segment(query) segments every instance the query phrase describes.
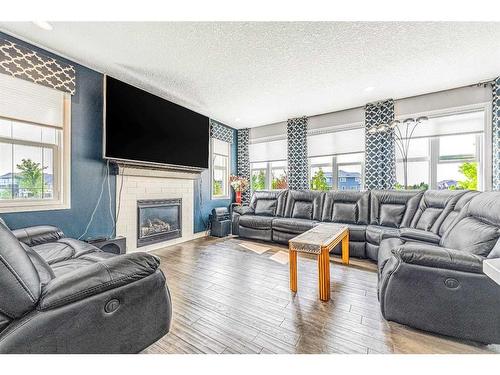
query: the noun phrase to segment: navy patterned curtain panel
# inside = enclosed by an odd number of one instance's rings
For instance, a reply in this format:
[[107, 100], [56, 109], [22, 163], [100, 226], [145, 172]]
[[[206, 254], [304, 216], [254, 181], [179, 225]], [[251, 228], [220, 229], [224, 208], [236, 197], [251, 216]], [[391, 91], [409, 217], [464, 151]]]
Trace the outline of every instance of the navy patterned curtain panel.
[[[248, 128], [244, 129], [237, 129], [237, 152], [238, 156], [237, 165], [237, 172], [238, 176], [246, 178], [250, 183], [250, 170], [249, 147], [249, 129]], [[250, 189], [249, 189], [242, 194], [242, 204], [250, 204]]]
[[44, 55], [0, 37], [0, 73], [9, 75], [72, 94], [75, 94], [76, 84], [75, 68], [71, 65], [56, 60], [56, 59]]
[[288, 188], [295, 190], [305, 190], [309, 188], [308, 177], [307, 141], [308, 119], [307, 117], [301, 117], [287, 120], [287, 135], [288, 171]]
[[396, 181], [395, 147], [394, 138], [394, 130], [387, 130], [383, 132], [369, 133], [370, 129], [380, 124], [387, 124], [394, 120], [394, 101], [390, 99], [382, 102], [366, 104], [365, 109], [365, 184], [366, 189], [390, 189], [394, 188]]
[[227, 142], [231, 144], [233, 143], [233, 130], [230, 128], [214, 120], [210, 119], [210, 134], [211, 138], [214, 138], [224, 142]]
[[492, 186], [493, 190], [500, 190], [500, 77], [497, 77], [493, 83], [492, 110], [492, 136], [493, 158], [492, 162], [493, 166], [493, 182]]

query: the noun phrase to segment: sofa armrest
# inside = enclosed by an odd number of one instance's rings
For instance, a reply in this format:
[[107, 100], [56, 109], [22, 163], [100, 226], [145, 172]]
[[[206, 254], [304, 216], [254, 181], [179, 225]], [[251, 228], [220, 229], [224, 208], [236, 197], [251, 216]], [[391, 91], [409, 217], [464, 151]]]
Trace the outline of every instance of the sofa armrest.
[[417, 241], [436, 244], [440, 243], [440, 236], [432, 232], [411, 228], [400, 228], [400, 236], [403, 240], [412, 241]]
[[393, 254], [403, 263], [443, 269], [453, 270], [474, 273], [482, 274], [482, 263], [484, 258], [480, 256], [462, 251], [429, 245], [414, 243], [416, 244], [407, 244], [393, 250]]
[[62, 230], [54, 226], [45, 225], [41, 226], [36, 226], [25, 228], [20, 229], [12, 230], [12, 232], [20, 242], [22, 242], [30, 247], [46, 243], [55, 242], [62, 238], [66, 237], [65, 236]]
[[248, 206], [235, 206], [232, 211], [240, 215], [253, 214], [254, 212], [254, 210]]
[[37, 309], [42, 311], [52, 309], [78, 301], [111, 289], [117, 288], [144, 278], [154, 273], [159, 266], [160, 262], [158, 257], [146, 253], [138, 252], [113, 257], [91, 265], [77, 269], [71, 272], [67, 273], [52, 280], [43, 288]]

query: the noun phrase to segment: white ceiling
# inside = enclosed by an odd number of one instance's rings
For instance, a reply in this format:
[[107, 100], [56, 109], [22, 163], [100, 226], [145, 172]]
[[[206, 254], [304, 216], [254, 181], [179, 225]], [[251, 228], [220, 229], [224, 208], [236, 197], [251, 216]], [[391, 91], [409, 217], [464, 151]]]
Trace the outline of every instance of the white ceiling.
[[43, 30], [31, 23], [0, 22], [0, 29], [104, 73], [111, 75], [234, 127], [253, 127], [281, 121], [296, 116], [317, 114], [360, 106], [368, 102], [391, 97], [395, 99], [467, 85], [500, 75], [500, 23], [404, 22], [273, 22], [269, 23], [251, 22], [168, 22], [162, 23], [140, 22], [113, 23], [81, 22], [54, 22], [52, 31]]

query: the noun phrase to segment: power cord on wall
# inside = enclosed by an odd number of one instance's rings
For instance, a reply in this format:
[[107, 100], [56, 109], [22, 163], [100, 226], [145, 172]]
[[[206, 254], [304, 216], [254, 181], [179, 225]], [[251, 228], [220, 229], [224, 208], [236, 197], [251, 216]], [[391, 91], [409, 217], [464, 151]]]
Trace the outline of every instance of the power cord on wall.
[[115, 225], [115, 221], [113, 213], [112, 215], [111, 195], [111, 191], [109, 177], [110, 173], [109, 164], [109, 159], [106, 163], [105, 174], [101, 184], [101, 188], [98, 199], [92, 213], [89, 221], [85, 229], [84, 233], [77, 238], [80, 240], [87, 234], [90, 227], [92, 223], [103, 196], [105, 183], [107, 182], [108, 187], [109, 203], [109, 210], [113, 224], [113, 228]]
[[203, 213], [203, 205], [202, 186], [202, 182], [201, 175], [200, 178], [198, 180], [199, 188], [198, 186], [198, 191], [200, 206], [200, 213], [201, 219], [204, 225], [205, 230], [204, 230], [206, 235], [209, 235], [210, 227], [210, 221], [205, 221], [205, 219]]
[[114, 221], [113, 235], [116, 235], [116, 228], [117, 222], [119, 218], [121, 207], [121, 201], [123, 185], [125, 166], [121, 166], [120, 181], [120, 186], [118, 194], [116, 214], [115, 223]]

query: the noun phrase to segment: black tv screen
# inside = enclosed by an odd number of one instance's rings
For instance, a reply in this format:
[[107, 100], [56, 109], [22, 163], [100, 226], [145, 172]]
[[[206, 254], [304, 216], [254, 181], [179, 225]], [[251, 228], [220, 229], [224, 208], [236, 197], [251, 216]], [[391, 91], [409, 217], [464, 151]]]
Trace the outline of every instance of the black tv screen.
[[209, 150], [209, 121], [207, 117], [113, 78], [106, 76], [105, 89], [105, 142], [104, 149], [105, 157], [109, 159], [142, 163], [153, 163], [196, 168], [208, 168]]

